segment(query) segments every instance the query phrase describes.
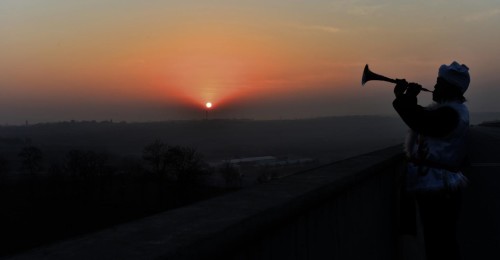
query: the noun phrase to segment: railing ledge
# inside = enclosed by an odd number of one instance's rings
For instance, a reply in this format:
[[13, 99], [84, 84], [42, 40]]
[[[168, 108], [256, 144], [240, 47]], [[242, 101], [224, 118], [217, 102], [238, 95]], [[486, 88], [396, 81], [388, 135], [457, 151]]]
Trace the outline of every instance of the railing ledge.
[[147, 217], [140, 220], [113, 227], [94, 233], [30, 251], [23, 254], [12, 256], [8, 259], [198, 259], [216, 255], [223, 251], [231, 251], [238, 245], [254, 238], [261, 232], [276, 225], [326, 199], [378, 172], [389, 164], [393, 164], [403, 158], [401, 145], [398, 145], [326, 165], [267, 183], [170, 211]]

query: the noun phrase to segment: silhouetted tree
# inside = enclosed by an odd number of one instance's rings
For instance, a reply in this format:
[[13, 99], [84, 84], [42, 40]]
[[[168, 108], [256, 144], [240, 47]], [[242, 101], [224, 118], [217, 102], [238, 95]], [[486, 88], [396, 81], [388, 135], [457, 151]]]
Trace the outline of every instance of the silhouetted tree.
[[70, 150], [66, 155], [65, 162], [65, 166], [66, 170], [72, 174], [85, 178], [100, 176], [106, 173], [107, 167], [108, 155], [105, 153], [99, 153], [92, 151]]
[[74, 189], [73, 191], [75, 196], [87, 202], [98, 201], [107, 190], [111, 189], [110, 178], [112, 178], [112, 170], [108, 167], [107, 163], [109, 156], [105, 153], [100, 153], [92, 151], [72, 150], [66, 154], [64, 165], [67, 172], [72, 176]]
[[7, 160], [7, 159], [2, 156], [0, 156], [0, 198], [1, 196], [0, 200], [1, 202], [4, 196], [3, 195], [3, 194], [5, 190], [7, 175], [9, 171], [9, 164]]
[[150, 166], [153, 173], [158, 176], [164, 176], [166, 172], [167, 161], [168, 145], [164, 143], [160, 140], [155, 140], [154, 142], [144, 147], [143, 152], [143, 158]]
[[167, 155], [167, 165], [174, 175], [176, 179], [180, 182], [184, 184], [200, 184], [205, 176], [209, 172], [204, 169], [205, 163], [204, 163], [202, 155], [192, 148], [186, 147], [175, 146], [169, 148]]
[[66, 196], [65, 191], [68, 187], [67, 179], [61, 166], [59, 163], [52, 162], [47, 170], [47, 190], [46, 192], [49, 199], [54, 202], [58, 200], [70, 199]]
[[8, 161], [5, 157], [1, 156], [0, 157], [0, 181], [7, 175], [10, 169], [9, 167], [9, 163]]
[[28, 171], [28, 172], [33, 178], [42, 168], [42, 160], [43, 156], [42, 151], [38, 148], [32, 145], [27, 145], [29, 146], [24, 147], [18, 155], [20, 157], [22, 165], [23, 168]]
[[169, 146], [160, 140], [155, 140], [154, 142], [146, 146], [143, 151], [143, 158], [149, 165], [152, 172], [163, 180], [174, 181], [184, 184], [200, 184], [204, 177], [209, 174], [209, 172], [203, 159], [202, 155], [192, 148], [179, 146]]
[[9, 167], [9, 163], [7, 159], [5, 157], [1, 156], [0, 157], [0, 175], [4, 175], [8, 173], [10, 169]]
[[[18, 155], [21, 160], [21, 167], [29, 173], [28, 179], [29, 197], [29, 202], [34, 206], [37, 206], [39, 198], [37, 194], [39, 190], [38, 179], [38, 174], [42, 168], [42, 151], [38, 148], [32, 145], [27, 145], [20, 151]], [[34, 209], [32, 206], [32, 210]]]
[[[158, 139], [144, 147], [143, 152], [143, 160], [145, 160], [149, 166], [149, 171], [153, 173], [154, 178], [156, 178], [156, 185], [159, 193], [158, 196], [160, 204], [164, 204], [166, 199], [166, 190], [167, 182], [166, 178], [167, 174], [166, 170], [167, 164], [168, 145]], [[168, 198], [171, 199], [171, 197]]]

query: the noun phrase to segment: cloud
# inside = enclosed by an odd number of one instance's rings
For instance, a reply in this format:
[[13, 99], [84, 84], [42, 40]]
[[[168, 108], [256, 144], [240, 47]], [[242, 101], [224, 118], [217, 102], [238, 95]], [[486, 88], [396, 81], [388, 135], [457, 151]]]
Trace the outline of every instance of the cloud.
[[472, 14], [465, 17], [464, 20], [467, 22], [477, 22], [486, 20], [491, 19], [500, 15], [500, 9], [491, 9], [493, 10], [489, 10]]
[[353, 7], [347, 11], [347, 13], [352, 15], [363, 16], [372, 15], [376, 13], [380, 10], [382, 9], [382, 5], [377, 5], [379, 6], [357, 6]]
[[329, 5], [330, 10], [341, 14], [345, 14], [353, 16], [367, 16], [378, 15], [383, 14], [385, 10], [394, 8], [395, 4], [393, 0], [379, 0], [375, 1], [371, 0], [350, 0], [348, 1], [331, 1]]

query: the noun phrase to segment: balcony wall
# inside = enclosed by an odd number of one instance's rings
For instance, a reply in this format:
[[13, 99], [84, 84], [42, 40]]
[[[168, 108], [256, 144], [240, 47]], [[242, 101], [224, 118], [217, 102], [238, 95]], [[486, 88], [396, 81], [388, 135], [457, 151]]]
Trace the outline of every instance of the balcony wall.
[[400, 146], [396, 146], [323, 166], [284, 178], [198, 203], [84, 236], [14, 256], [11, 259], [385, 259], [396, 259], [397, 229], [397, 183], [403, 160]]

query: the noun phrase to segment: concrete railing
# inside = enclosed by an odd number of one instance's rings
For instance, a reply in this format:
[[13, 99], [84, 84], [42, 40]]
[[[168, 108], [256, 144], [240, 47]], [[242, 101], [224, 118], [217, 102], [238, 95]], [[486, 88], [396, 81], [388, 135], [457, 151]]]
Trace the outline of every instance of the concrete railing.
[[397, 177], [403, 163], [401, 147], [397, 146], [337, 162], [301, 173], [219, 197], [115, 227], [82, 237], [66, 241], [12, 257], [12, 259], [385, 259], [395, 259], [397, 238]]

